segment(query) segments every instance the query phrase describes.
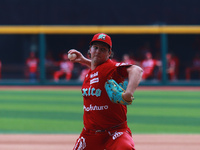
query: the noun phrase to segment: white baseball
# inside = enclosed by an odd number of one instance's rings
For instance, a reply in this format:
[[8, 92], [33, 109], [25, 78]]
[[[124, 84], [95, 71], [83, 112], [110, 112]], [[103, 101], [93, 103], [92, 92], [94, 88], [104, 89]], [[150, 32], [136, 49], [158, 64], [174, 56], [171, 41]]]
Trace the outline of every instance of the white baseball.
[[74, 53], [70, 54], [69, 52], [68, 57], [68, 59], [72, 60], [76, 59], [77, 55]]

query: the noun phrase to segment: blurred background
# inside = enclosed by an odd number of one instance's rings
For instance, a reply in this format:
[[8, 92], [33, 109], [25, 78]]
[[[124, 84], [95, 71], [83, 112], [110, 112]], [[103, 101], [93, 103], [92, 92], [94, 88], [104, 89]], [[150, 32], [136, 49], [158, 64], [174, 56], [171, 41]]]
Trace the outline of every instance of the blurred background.
[[[126, 62], [141, 66], [145, 72], [141, 85], [200, 85], [200, 18], [199, 20], [200, 12], [199, 8], [200, 1], [196, 0], [152, 0], [150, 1], [146, 0], [134, 1], [130, 0], [120, 1], [109, 1], [103, 0], [96, 2], [89, 0], [29, 0], [0, 0], [0, 85], [81, 85], [84, 75], [88, 68], [79, 64], [72, 64], [66, 59], [64, 54], [73, 48], [79, 50], [86, 56], [89, 47], [89, 43], [95, 33], [104, 32], [110, 35], [113, 41], [114, 61]], [[144, 30], [139, 28], [145, 26]], [[176, 29], [171, 29], [172, 25]], [[26, 31], [26, 27], [31, 27]], [[71, 27], [76, 27], [72, 31]], [[50, 27], [48, 31], [44, 30]]]

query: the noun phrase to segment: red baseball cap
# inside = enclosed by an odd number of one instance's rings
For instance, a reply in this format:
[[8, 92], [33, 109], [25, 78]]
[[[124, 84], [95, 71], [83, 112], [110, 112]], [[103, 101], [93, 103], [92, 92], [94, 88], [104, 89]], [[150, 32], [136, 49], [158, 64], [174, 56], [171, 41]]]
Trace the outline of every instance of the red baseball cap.
[[111, 49], [112, 47], [112, 42], [110, 36], [106, 35], [108, 34], [103, 33], [99, 33], [94, 35], [92, 40], [91, 40], [90, 44], [91, 46], [92, 42], [96, 41], [100, 41], [105, 43], [109, 45]]

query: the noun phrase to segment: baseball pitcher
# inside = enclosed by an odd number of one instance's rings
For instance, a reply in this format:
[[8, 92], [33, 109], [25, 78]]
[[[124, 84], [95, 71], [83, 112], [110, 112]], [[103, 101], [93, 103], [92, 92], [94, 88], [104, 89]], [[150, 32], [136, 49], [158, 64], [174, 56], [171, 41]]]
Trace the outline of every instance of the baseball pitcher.
[[[84, 125], [82, 132], [76, 142], [73, 150], [134, 150], [134, 143], [132, 138], [132, 134], [127, 124], [127, 105], [131, 104], [133, 99], [133, 95], [141, 79], [143, 70], [137, 66], [125, 63], [118, 63], [111, 60], [113, 54], [112, 49], [112, 42], [110, 36], [103, 33], [99, 33], [94, 36], [90, 43], [89, 54], [91, 59], [88, 59], [82, 55], [79, 51], [72, 49], [67, 53], [74, 53], [78, 56], [71, 62], [78, 62], [86, 65], [90, 67], [90, 69], [86, 75], [82, 87], [82, 94], [84, 103], [83, 110], [84, 108], [84, 113], [83, 117]], [[128, 77], [128, 82], [124, 81]]]

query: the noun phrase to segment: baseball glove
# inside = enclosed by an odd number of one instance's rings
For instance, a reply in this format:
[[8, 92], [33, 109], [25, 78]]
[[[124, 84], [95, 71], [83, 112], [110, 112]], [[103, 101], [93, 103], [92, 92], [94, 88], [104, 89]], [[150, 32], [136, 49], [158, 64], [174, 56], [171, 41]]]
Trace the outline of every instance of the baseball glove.
[[125, 101], [122, 97], [122, 93], [124, 93], [126, 89], [127, 85], [127, 81], [118, 84], [115, 80], [112, 79], [108, 80], [105, 84], [105, 88], [108, 95], [111, 101], [115, 103], [120, 104], [118, 103], [125, 105], [130, 105], [132, 102], [133, 101], [129, 102]]

